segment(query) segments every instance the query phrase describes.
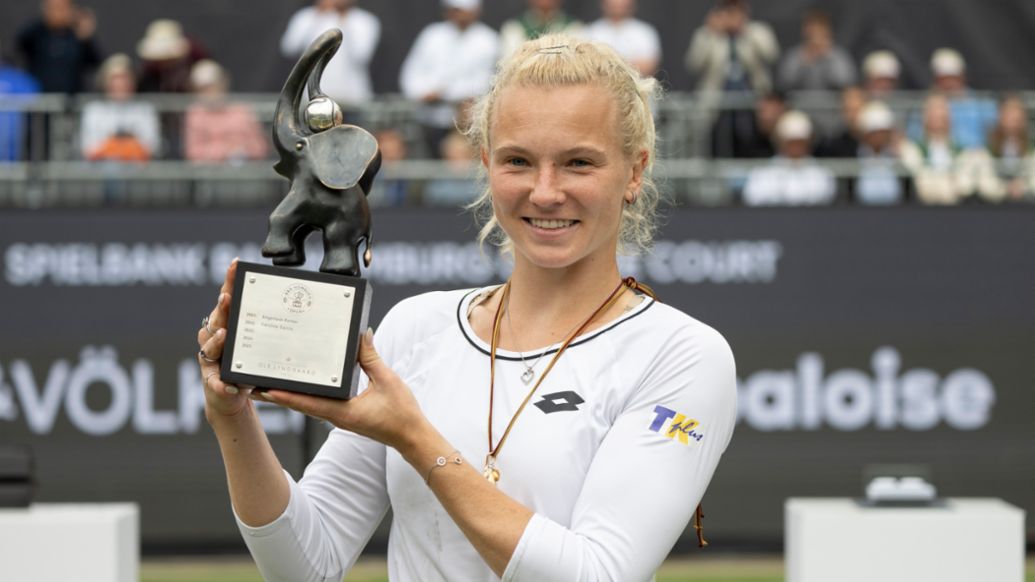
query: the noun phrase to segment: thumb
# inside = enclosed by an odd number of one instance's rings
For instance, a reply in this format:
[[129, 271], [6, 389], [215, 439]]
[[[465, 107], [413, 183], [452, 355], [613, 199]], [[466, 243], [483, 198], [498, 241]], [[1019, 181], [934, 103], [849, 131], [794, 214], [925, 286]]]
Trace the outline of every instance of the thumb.
[[372, 382], [381, 383], [389, 379], [390, 376], [394, 376], [393, 372], [390, 368], [380, 357], [375, 348], [373, 341], [373, 331], [369, 327], [366, 332], [360, 337], [360, 345], [358, 359], [360, 366]]

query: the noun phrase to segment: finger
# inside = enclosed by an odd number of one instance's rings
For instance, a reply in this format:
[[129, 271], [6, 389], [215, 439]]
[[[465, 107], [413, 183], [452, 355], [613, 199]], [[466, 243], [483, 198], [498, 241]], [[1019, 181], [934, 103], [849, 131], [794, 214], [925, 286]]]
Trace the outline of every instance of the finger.
[[330, 421], [345, 403], [340, 400], [280, 390], [267, 390], [259, 394], [265, 400], [316, 418]]
[[377, 352], [373, 340], [373, 331], [369, 328], [361, 337], [358, 359], [361, 367], [372, 383], [383, 383], [391, 381], [396, 378], [396, 374], [381, 358]]
[[205, 359], [199, 352], [198, 357], [203, 366], [212, 365], [219, 366], [218, 361], [222, 355], [225, 342], [226, 329], [218, 329], [215, 334], [202, 344], [200, 352], [204, 352]]
[[251, 390], [228, 383], [222, 381], [219, 374], [218, 366], [215, 364], [206, 364], [202, 369], [204, 389], [209, 390], [220, 396], [227, 397], [235, 396], [242, 392], [246, 396], [250, 396]]

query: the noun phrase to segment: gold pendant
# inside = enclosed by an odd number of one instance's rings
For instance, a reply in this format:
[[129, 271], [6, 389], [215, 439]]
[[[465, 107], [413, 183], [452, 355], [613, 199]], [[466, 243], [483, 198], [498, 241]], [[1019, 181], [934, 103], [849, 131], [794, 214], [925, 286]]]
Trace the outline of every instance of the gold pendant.
[[495, 459], [490, 453], [486, 458], [485, 465], [483, 471], [483, 477], [489, 482], [495, 485], [500, 480], [500, 473], [495, 466]]

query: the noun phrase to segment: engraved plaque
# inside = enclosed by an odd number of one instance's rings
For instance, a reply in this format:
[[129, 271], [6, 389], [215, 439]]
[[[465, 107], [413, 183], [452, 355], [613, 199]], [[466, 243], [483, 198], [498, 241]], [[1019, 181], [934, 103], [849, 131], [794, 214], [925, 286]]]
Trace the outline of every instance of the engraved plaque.
[[369, 283], [364, 279], [324, 273], [315, 273], [241, 262], [238, 266], [231, 317], [222, 365], [222, 377], [229, 382], [268, 388], [284, 389], [340, 398], [352, 398], [358, 371], [356, 360], [359, 335], [366, 329], [369, 304]]

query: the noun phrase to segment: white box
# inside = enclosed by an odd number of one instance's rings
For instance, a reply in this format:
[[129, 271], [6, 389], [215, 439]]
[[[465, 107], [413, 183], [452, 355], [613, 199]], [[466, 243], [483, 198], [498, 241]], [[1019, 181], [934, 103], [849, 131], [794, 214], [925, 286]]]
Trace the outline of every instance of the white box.
[[0, 509], [0, 581], [11, 582], [138, 582], [140, 557], [139, 542], [139, 512], [136, 504], [128, 503], [106, 504], [34, 504], [27, 508]]
[[1001, 500], [988, 498], [949, 498], [942, 507], [916, 508], [881, 508], [863, 507], [854, 500], [845, 498], [791, 498], [785, 502], [785, 550], [786, 582], [973, 582], [977, 581], [1024, 582], [1024, 511]]

